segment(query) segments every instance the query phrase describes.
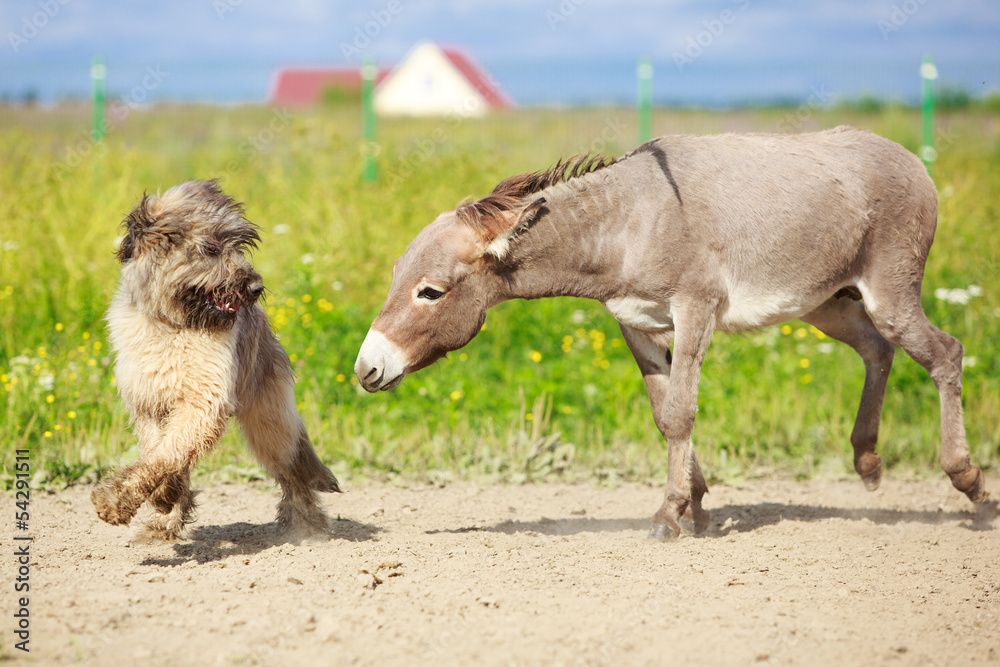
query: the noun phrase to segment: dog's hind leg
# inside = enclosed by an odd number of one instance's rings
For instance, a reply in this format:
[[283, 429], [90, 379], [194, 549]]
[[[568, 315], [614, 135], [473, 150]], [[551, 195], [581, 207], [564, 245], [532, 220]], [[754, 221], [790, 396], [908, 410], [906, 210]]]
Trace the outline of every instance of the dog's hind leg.
[[263, 376], [248, 402], [241, 400], [237, 415], [251, 451], [281, 486], [282, 497], [278, 505], [278, 522], [292, 529], [313, 532], [326, 532], [329, 528], [328, 520], [317, 492], [340, 492], [339, 485], [334, 475], [320, 461], [313, 448], [295, 404], [291, 369], [274, 363], [275, 373]]

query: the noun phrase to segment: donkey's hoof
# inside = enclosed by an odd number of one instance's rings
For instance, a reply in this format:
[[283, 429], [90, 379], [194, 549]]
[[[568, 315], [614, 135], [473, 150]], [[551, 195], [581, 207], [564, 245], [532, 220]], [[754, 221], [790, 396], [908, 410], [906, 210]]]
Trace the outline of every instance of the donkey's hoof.
[[871, 473], [862, 477], [862, 481], [867, 491], [871, 492], [876, 490], [879, 488], [882, 474], [882, 468], [881, 464]]
[[646, 539], [650, 541], [662, 542], [669, 542], [676, 541], [680, 536], [680, 529], [676, 530], [664, 524], [653, 524]]
[[985, 488], [985, 477], [980, 469], [978, 471], [978, 477], [973, 487], [965, 492], [968, 498], [974, 503], [981, 503], [985, 502], [989, 495]]
[[694, 527], [696, 535], [704, 533], [709, 527], [711, 518], [710, 513], [704, 510], [699, 510], [694, 512]]
[[883, 462], [880, 456], [874, 453], [868, 452], [855, 462], [855, 468], [861, 477], [867, 491], [874, 491], [879, 488], [883, 467]]
[[698, 535], [704, 533], [709, 527], [711, 518], [710, 513], [700, 507], [696, 508], [693, 506], [689, 506], [683, 517], [684, 520], [692, 522], [694, 535]]

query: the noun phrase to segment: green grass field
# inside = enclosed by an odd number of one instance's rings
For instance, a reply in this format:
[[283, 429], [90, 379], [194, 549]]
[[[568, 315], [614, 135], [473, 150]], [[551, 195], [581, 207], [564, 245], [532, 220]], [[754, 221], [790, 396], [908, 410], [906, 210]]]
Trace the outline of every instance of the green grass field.
[[[254, 260], [269, 289], [266, 309], [297, 371], [299, 408], [321, 457], [340, 475], [393, 474], [430, 479], [484, 475], [513, 481], [564, 476], [655, 480], [665, 476], [665, 448], [651, 418], [643, 384], [614, 321], [598, 303], [567, 299], [504, 303], [490, 312], [486, 328], [467, 348], [407, 379], [396, 392], [368, 395], [357, 386], [352, 370], [357, 350], [389, 287], [392, 263], [422, 227], [464, 198], [482, 196], [508, 174], [545, 168], [558, 158], [593, 149], [616, 155], [635, 147], [636, 123], [632, 109], [526, 110], [481, 120], [384, 120], [380, 126], [380, 180], [363, 185], [359, 111], [345, 108], [288, 113], [266, 108], [154, 107], [113, 120], [105, 143], [95, 147], [88, 137], [89, 109], [38, 110], [0, 107], [0, 375], [0, 436], [7, 450], [30, 448], [37, 485], [58, 485], [88, 478], [138, 452], [114, 386], [113, 365], [102, 316], [115, 285], [118, 224], [145, 190], [161, 190], [186, 179], [222, 177], [225, 190], [246, 204], [248, 217], [262, 227], [264, 241]], [[775, 470], [798, 475], [841, 475], [851, 471], [850, 432], [864, 376], [857, 354], [798, 322], [744, 336], [715, 335], [704, 368], [694, 440], [707, 475], [727, 479]], [[940, 158], [933, 168], [941, 199], [938, 233], [924, 283], [923, 303], [931, 320], [963, 341], [966, 350], [965, 417], [974, 462], [987, 467], [1000, 465], [1000, 365], [997, 358], [1000, 314], [1000, 114], [980, 109], [938, 117]], [[848, 124], [865, 127], [917, 150], [920, 123], [917, 112], [891, 106], [871, 114], [859, 110], [769, 109], [721, 112], [658, 110], [654, 122], [655, 133], [810, 130]], [[936, 390], [925, 371], [900, 352], [891, 375], [879, 447], [895, 474], [938, 474], [939, 411]], [[223, 477], [261, 474], [232, 433], [200, 469]], [[0, 459], [0, 484], [10, 485], [14, 460]]]

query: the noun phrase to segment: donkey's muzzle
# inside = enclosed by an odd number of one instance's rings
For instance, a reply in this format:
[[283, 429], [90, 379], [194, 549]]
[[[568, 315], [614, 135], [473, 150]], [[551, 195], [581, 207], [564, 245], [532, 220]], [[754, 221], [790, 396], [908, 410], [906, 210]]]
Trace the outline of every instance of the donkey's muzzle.
[[381, 332], [371, 329], [368, 333], [361, 347], [355, 366], [355, 372], [362, 387], [369, 392], [393, 389], [401, 382], [406, 373], [407, 363], [401, 348], [387, 339]]

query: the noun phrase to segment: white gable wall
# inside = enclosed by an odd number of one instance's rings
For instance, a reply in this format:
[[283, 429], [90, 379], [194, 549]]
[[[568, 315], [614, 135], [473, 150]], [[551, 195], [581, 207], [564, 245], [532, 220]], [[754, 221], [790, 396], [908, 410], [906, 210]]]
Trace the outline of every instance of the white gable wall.
[[376, 112], [387, 115], [435, 116], [441, 115], [484, 116], [488, 110], [487, 102], [435, 44], [429, 43], [417, 45], [404, 60], [379, 85], [375, 93], [374, 104]]

